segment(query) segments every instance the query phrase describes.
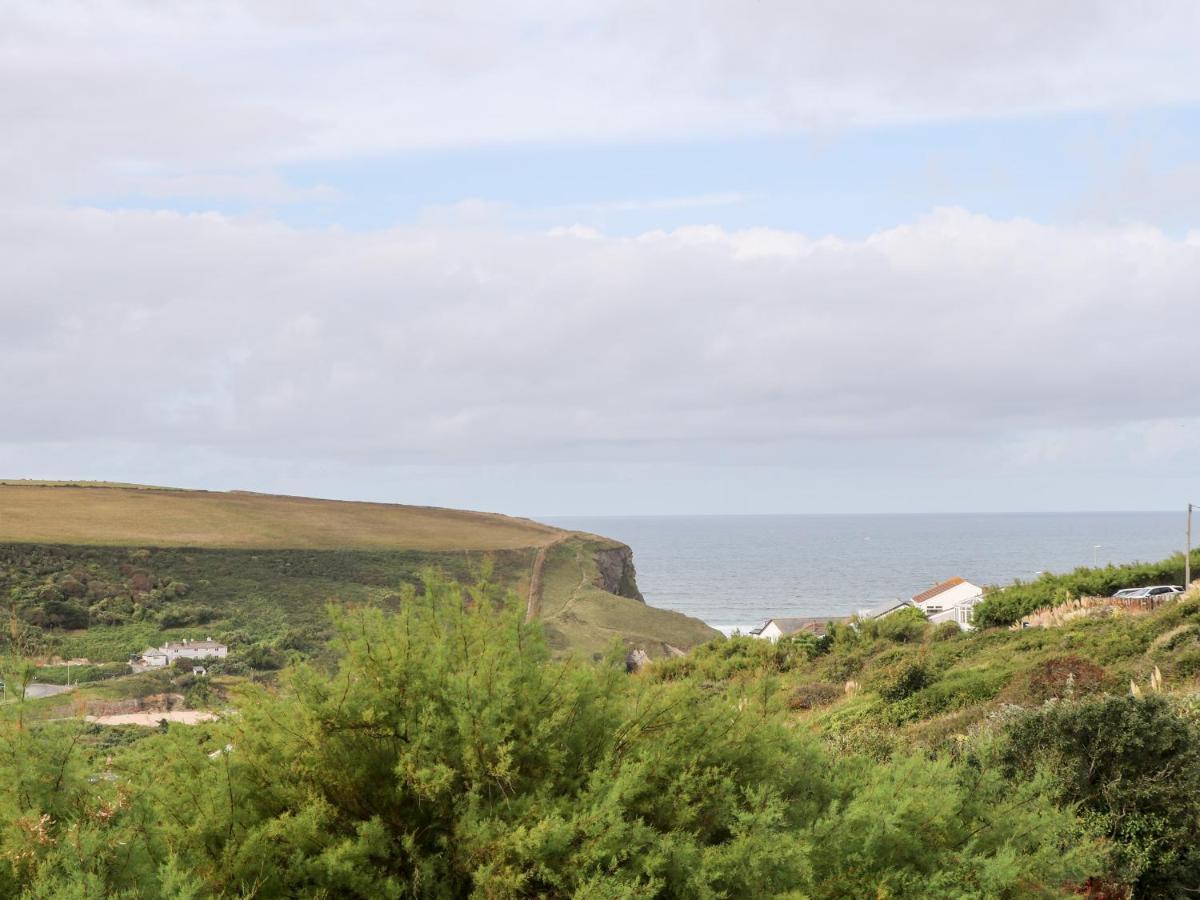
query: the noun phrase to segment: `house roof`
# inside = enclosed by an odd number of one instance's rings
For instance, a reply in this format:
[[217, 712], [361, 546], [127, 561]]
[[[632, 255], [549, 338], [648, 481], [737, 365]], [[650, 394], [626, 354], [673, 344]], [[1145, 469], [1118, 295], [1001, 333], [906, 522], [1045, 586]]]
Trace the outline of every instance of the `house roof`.
[[960, 577], [954, 577], [912, 597], [912, 602], [919, 604], [931, 599], [948, 590], [959, 585], [966, 583], [966, 580]]
[[826, 632], [826, 625], [836, 617], [777, 617], [769, 620], [761, 627], [764, 628], [773, 622], [779, 629], [782, 635], [790, 635], [804, 630], [819, 636], [824, 636]]
[[872, 619], [877, 618], [904, 607], [914, 606], [913, 600], [893, 600], [870, 609], [864, 610], [859, 616], [864, 619]]
[[208, 640], [204, 641], [167, 642], [162, 649], [166, 650], [195, 649], [223, 649], [226, 645], [215, 641]]

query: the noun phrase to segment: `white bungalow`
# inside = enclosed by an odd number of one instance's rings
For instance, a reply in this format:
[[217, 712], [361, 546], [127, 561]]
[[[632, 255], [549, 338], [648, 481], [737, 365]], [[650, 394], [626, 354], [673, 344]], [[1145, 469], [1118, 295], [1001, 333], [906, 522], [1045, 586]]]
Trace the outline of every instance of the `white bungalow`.
[[914, 596], [911, 603], [924, 612], [931, 622], [937, 623], [949, 621], [955, 622], [962, 630], [968, 630], [972, 627], [970, 623], [971, 615], [975, 606], [983, 597], [984, 589], [962, 578], [955, 577]]
[[750, 630], [749, 635], [760, 638], [775, 641], [783, 637], [805, 632], [820, 638], [826, 637], [827, 631], [826, 626], [834, 617], [807, 618], [803, 617], [783, 617], [770, 619]]
[[142, 665], [150, 667], [165, 667], [168, 663], [168, 659], [166, 654], [163, 650], [155, 648], [149, 648], [141, 654], [140, 660]]

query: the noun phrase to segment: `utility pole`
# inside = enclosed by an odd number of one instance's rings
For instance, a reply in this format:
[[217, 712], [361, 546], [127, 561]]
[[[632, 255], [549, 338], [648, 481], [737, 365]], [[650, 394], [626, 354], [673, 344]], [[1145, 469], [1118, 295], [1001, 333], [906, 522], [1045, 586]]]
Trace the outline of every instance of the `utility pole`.
[[1184, 587], [1186, 591], [1191, 585], [1191, 568], [1190, 561], [1192, 543], [1191, 534], [1192, 518], [1192, 514], [1195, 504], [1189, 503], [1187, 507], [1186, 545], [1185, 556], [1185, 582]]

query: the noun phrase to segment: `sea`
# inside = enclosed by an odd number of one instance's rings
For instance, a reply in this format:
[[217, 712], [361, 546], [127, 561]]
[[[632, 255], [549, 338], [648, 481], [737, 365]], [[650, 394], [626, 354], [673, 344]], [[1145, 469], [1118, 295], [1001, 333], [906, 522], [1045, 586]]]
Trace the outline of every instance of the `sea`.
[[1185, 514], [1181, 512], [826, 515], [550, 517], [547, 523], [617, 539], [633, 548], [638, 583], [649, 604], [689, 614], [729, 634], [775, 616], [844, 616], [892, 599], [909, 597], [955, 575], [981, 585], [1000, 585], [1084, 566], [1160, 560], [1185, 546]]

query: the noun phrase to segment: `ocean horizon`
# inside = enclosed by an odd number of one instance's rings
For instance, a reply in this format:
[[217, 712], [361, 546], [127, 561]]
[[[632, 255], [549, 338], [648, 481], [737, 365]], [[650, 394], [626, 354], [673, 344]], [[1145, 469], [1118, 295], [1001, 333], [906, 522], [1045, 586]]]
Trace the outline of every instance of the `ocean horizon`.
[[1185, 540], [1184, 512], [1140, 512], [808, 514], [641, 516], [551, 516], [540, 521], [624, 541], [632, 547], [638, 582], [648, 604], [689, 614], [724, 632], [747, 628], [773, 616], [844, 616], [891, 599], [908, 597], [955, 575], [985, 586], [1032, 580], [1043, 572], [1062, 572], [1085, 566], [1159, 560], [1183, 549]]

